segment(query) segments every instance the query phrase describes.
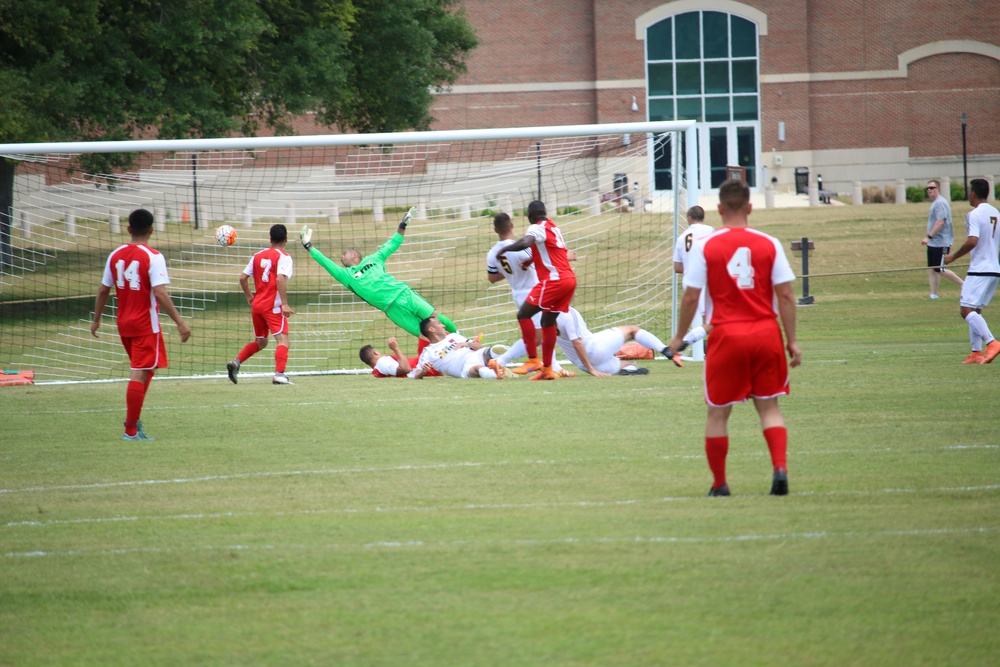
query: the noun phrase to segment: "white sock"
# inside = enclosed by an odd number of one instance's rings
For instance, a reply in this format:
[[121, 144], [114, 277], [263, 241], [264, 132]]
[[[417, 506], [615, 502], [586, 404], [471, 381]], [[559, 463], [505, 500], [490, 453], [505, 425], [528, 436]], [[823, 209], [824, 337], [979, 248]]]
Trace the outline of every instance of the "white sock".
[[683, 337], [683, 341], [688, 345], [692, 345], [705, 337], [707, 333], [704, 326], [699, 326], [692, 329]]
[[982, 352], [982, 338], [973, 330], [972, 326], [969, 326], [969, 334], [972, 352]]
[[526, 355], [526, 348], [522, 339], [518, 338], [516, 342], [510, 347], [508, 351], [498, 357], [498, 362], [502, 365], [506, 366], [511, 361]]
[[480, 368], [478, 372], [480, 378], [487, 379], [497, 379], [498, 377], [496, 373], [490, 368], [485, 366]]
[[994, 338], [989, 328], [985, 319], [978, 313], [974, 311], [968, 314], [965, 318], [970, 328], [970, 339], [973, 340], [973, 350], [976, 349], [977, 343], [973, 337], [973, 335], [978, 337], [981, 340], [977, 342], [981, 350], [982, 341], [992, 341]]
[[657, 336], [643, 329], [640, 329], [636, 331], [634, 338], [639, 344], [656, 352], [661, 352], [666, 346]]

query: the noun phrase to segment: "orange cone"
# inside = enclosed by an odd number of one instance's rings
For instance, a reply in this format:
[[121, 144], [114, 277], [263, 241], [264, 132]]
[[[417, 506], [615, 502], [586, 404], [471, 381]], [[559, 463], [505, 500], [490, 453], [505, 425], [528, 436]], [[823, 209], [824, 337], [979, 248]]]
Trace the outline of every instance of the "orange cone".
[[187, 204], [183, 205], [181, 221], [184, 222], [189, 222], [190, 220]]

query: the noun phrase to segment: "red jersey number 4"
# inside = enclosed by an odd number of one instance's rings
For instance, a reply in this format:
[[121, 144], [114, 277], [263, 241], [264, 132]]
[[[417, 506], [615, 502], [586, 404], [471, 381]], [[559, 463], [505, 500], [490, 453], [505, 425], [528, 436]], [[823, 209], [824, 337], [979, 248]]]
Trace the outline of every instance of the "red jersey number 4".
[[738, 247], [726, 265], [728, 273], [736, 282], [738, 288], [746, 290], [754, 288], [754, 269], [751, 263], [751, 252], [749, 247]]

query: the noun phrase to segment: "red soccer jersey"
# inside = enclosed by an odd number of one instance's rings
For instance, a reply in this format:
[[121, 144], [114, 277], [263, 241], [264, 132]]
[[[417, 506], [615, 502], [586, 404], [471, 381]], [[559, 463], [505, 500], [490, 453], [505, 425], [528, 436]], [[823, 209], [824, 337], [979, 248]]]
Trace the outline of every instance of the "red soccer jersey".
[[705, 289], [707, 320], [716, 327], [735, 322], [751, 322], [777, 318], [773, 286], [794, 280], [794, 274], [778, 240], [768, 235], [750, 228], [723, 228], [695, 245], [689, 259], [690, 267], [685, 271], [684, 285]]
[[150, 335], [160, 332], [157, 302], [153, 293], [153, 287], [169, 283], [165, 259], [159, 252], [143, 244], [128, 244], [120, 247], [110, 254], [102, 278], [102, 284], [108, 287], [114, 287], [117, 300], [116, 320], [120, 336], [129, 337]]
[[288, 280], [292, 275], [292, 258], [286, 251], [276, 248], [268, 248], [255, 254], [244, 270], [245, 274], [253, 277], [255, 286], [254, 298], [252, 308], [258, 312], [270, 312], [277, 313], [281, 312], [281, 300], [277, 286], [277, 275], [284, 275]]
[[539, 281], [557, 281], [568, 276], [575, 276], [567, 257], [566, 246], [559, 228], [550, 219], [546, 219], [541, 222], [529, 226], [527, 234], [534, 237], [534, 242], [532, 255], [535, 269]]

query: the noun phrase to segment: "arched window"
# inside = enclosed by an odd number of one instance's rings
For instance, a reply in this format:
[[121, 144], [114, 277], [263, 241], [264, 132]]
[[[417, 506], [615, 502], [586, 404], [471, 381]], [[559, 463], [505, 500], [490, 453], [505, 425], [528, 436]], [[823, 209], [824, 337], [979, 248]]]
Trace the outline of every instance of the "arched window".
[[[698, 132], [700, 181], [707, 187], [717, 188], [725, 178], [727, 164], [737, 164], [746, 168], [748, 185], [755, 187], [758, 183], [760, 116], [758, 34], [757, 24], [737, 15], [718, 11], [691, 11], [667, 17], [647, 27], [646, 38], [648, 108], [650, 120], [677, 120], [694, 119], [705, 124]], [[665, 189], [672, 181], [672, 170], [667, 155], [654, 168], [657, 189]]]

